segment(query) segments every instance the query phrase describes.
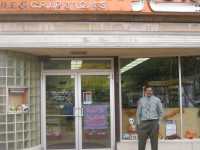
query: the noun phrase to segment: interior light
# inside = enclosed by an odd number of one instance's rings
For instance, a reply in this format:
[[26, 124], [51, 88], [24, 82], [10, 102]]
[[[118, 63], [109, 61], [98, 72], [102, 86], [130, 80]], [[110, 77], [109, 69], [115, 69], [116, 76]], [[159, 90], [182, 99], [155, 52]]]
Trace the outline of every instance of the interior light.
[[138, 65], [149, 59], [150, 58], [137, 58], [137, 59], [128, 64], [121, 69], [121, 74], [127, 71], [128, 70], [129, 70]]

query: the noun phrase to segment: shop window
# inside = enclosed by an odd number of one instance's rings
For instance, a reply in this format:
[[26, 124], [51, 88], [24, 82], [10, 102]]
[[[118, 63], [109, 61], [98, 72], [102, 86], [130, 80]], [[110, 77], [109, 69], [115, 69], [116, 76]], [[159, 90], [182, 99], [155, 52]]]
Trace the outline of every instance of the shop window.
[[[178, 57], [168, 57], [166, 58], [122, 58], [120, 61], [121, 67], [120, 65], [121, 73], [121, 86], [122, 118], [122, 140], [133, 140], [137, 139], [136, 120], [136, 115], [137, 105], [140, 98], [144, 95], [143, 88], [145, 85], [149, 85], [153, 87], [154, 93], [156, 97], [160, 98], [164, 111], [164, 118], [162, 122], [159, 134], [159, 138], [162, 139], [168, 138], [172, 133], [176, 135], [176, 138], [180, 137], [181, 133], [180, 128], [181, 123], [180, 114], [179, 89], [178, 66]], [[174, 127], [171, 129], [169, 128]]]
[[191, 138], [189, 139], [195, 138], [199, 138], [200, 136], [200, 56], [195, 56], [191, 57], [182, 57], [181, 59], [182, 87], [182, 104], [184, 108], [185, 112], [183, 115], [183, 130], [184, 138]]

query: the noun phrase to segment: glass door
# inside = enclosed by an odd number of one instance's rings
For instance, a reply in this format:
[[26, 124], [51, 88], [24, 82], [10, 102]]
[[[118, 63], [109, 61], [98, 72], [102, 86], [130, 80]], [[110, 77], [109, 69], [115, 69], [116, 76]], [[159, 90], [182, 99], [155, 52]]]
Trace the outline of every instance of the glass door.
[[42, 127], [46, 136], [46, 140], [43, 142], [45, 149], [57, 150], [60, 149], [64, 150], [71, 149], [81, 150], [84, 149], [110, 149], [110, 150], [114, 148], [114, 125], [113, 117], [114, 115], [113, 110], [114, 102], [113, 98], [112, 73], [96, 73], [82, 73], [77, 72], [68, 75], [66, 74], [56, 74], [50, 75], [52, 74], [45, 75], [45, 96], [46, 102], [43, 103], [45, 108], [44, 117], [45, 118], [43, 122], [46, 125]]
[[76, 95], [75, 94], [75, 75], [47, 75], [46, 78], [46, 117], [46, 149], [76, 149], [76, 142], [75, 113], [76, 102], [75, 99]]
[[80, 125], [80, 129], [79, 134], [80, 132], [81, 137], [79, 145], [81, 146], [81, 149], [112, 149], [112, 145], [113, 133], [111, 129], [113, 129], [112, 124], [113, 126], [112, 118], [111, 95], [112, 95], [111, 80], [112, 77], [111, 74], [104, 74], [101, 73], [97, 74], [79, 74], [79, 102], [81, 109], [81, 113], [80, 111], [81, 116], [79, 119]]

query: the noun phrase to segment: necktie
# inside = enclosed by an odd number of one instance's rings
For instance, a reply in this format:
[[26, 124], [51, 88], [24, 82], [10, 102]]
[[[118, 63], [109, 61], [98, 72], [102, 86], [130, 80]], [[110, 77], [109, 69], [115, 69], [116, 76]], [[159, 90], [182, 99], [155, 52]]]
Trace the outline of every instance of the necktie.
[[147, 98], [146, 111], [147, 119], [150, 119], [150, 98], [149, 97]]

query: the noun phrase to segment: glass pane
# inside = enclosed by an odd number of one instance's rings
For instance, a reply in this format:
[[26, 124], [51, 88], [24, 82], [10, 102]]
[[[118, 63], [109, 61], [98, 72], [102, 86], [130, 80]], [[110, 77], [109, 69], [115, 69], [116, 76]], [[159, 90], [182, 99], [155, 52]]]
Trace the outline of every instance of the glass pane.
[[5, 114], [6, 112], [6, 106], [4, 105], [0, 105], [0, 114]]
[[15, 70], [12, 68], [8, 68], [7, 71], [7, 76], [15, 76]]
[[7, 85], [10, 86], [15, 86], [15, 78], [11, 77], [8, 77], [7, 80]]
[[[165, 127], [169, 119], [175, 121], [177, 130], [175, 134], [179, 136], [181, 135], [180, 124], [180, 104], [179, 99], [178, 88], [179, 84], [178, 71], [178, 59], [174, 57], [170, 58], [124, 58], [120, 60], [121, 66], [120, 65], [121, 71], [121, 92], [122, 98], [121, 96], [122, 102], [122, 139], [133, 140], [137, 139], [137, 132], [136, 128], [137, 124], [136, 119], [136, 113], [138, 102], [141, 97], [145, 96], [143, 89], [145, 85], [149, 85], [153, 87], [154, 92], [154, 96], [158, 97], [161, 101], [164, 111], [164, 118], [160, 130], [159, 138], [165, 138], [168, 134]], [[133, 123], [129, 121], [134, 121]]]
[[10, 67], [14, 67], [15, 59], [7, 59], [7, 66]]
[[110, 148], [111, 146], [111, 139], [110, 114], [110, 80], [109, 76], [105, 75], [97, 75], [89, 76], [91, 75], [81, 76], [81, 89], [83, 108], [83, 117], [82, 132], [82, 136], [83, 144], [82, 142], [83, 149], [105, 148]]
[[[2, 59], [0, 59], [0, 67], [6, 67], [6, 61]], [[0, 56], [1, 58], [1, 54]]]
[[[0, 95], [6, 95], [6, 88], [4, 87], [0, 87]], [[3, 99], [4, 101], [5, 97], [0, 96], [0, 104], [3, 104]]]
[[1, 123], [5, 123], [6, 121], [6, 116], [4, 115], [0, 115], [0, 121]]
[[75, 149], [75, 118], [73, 113], [74, 101], [74, 93], [75, 87], [74, 82], [75, 84], [74, 76], [69, 75], [67, 76], [47, 76], [46, 79], [46, 130], [47, 136], [46, 134], [47, 142], [47, 149]]
[[0, 85], [6, 85], [6, 78], [4, 77], [0, 77]]
[[14, 141], [15, 139], [15, 135], [12, 133], [8, 133], [8, 141]]
[[200, 116], [200, 57], [198, 56], [194, 56], [192, 57], [183, 57], [181, 58], [182, 74], [182, 104], [184, 108], [183, 119], [183, 133], [185, 138], [193, 139], [194, 138], [200, 138], [200, 122], [199, 124]]
[[4, 68], [0, 68], [0, 76], [6, 76], [6, 69]]
[[7, 126], [9, 127], [7, 127], [9, 132], [14, 132], [14, 124], [8, 124]]
[[111, 60], [58, 60], [60, 61], [56, 60], [58, 61], [45, 61], [44, 64], [44, 69], [76, 69], [74, 70], [80, 69], [84, 69], [82, 70], [87, 69], [111, 69]]

